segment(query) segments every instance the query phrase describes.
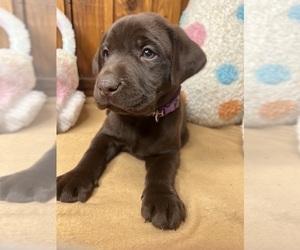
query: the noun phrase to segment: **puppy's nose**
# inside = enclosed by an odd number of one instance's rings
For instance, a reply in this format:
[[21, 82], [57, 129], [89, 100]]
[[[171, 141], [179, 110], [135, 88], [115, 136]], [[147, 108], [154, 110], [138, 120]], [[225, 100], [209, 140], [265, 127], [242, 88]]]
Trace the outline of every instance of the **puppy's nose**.
[[98, 83], [98, 87], [101, 95], [110, 96], [116, 92], [119, 88], [121, 84], [121, 83], [117, 81], [112, 81], [114, 80], [106, 78], [101, 80]]

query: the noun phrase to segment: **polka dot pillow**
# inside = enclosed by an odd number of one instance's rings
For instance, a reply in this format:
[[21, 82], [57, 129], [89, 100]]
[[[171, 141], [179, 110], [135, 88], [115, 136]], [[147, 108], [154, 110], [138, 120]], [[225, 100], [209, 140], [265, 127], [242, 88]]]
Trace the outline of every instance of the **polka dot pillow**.
[[190, 0], [188, 5], [181, 17], [180, 25], [192, 40], [196, 42], [203, 50], [207, 56], [207, 63], [204, 69], [192, 77], [187, 80], [182, 84], [183, 90], [186, 94], [187, 98], [187, 113], [189, 121], [201, 125], [213, 127], [241, 123], [243, 115], [243, 57], [244, 53], [243, 46], [243, 38], [244, 6], [242, 0], [205, 1]]
[[299, 0], [272, 0], [266, 1], [256, 0], [246, 1], [247, 18], [245, 22], [245, 113], [244, 122], [245, 126], [252, 127], [285, 124], [295, 124], [300, 112], [300, 8], [300, 4]]

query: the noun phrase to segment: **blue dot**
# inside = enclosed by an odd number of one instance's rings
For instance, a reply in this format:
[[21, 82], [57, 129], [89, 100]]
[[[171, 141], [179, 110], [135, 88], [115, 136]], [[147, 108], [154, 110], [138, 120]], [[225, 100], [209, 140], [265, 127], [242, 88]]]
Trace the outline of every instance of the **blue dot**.
[[186, 16], [187, 13], [184, 11], [181, 16], [180, 18], [179, 25], [182, 26], [185, 20]]
[[293, 6], [289, 9], [288, 13], [288, 17], [291, 19], [296, 21], [300, 23], [300, 4], [298, 4]]
[[255, 75], [257, 79], [258, 80], [263, 83], [268, 84], [275, 85], [281, 82], [289, 80], [291, 77], [291, 75], [289, 69], [279, 64], [265, 64], [255, 71]]
[[231, 64], [222, 64], [215, 72], [217, 80], [223, 84], [228, 85], [230, 84], [234, 81], [238, 79], [238, 71], [235, 66], [234, 66]]
[[244, 4], [242, 4], [237, 8], [236, 13], [236, 17], [239, 21], [244, 22]]

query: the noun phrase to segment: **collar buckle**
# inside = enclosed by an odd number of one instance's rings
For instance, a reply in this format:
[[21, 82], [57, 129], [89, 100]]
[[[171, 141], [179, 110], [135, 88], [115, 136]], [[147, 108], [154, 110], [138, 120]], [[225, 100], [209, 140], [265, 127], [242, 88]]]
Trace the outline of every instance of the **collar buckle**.
[[160, 107], [154, 111], [151, 115], [155, 117], [155, 121], [158, 122], [160, 118], [165, 116], [174, 111], [179, 107], [180, 99], [180, 92], [181, 88], [179, 87], [172, 98], [168, 103], [163, 106]]
[[162, 109], [157, 109], [154, 114], [155, 118], [155, 121], [158, 122], [159, 122], [159, 118], [163, 117], [165, 114], [164, 110]]

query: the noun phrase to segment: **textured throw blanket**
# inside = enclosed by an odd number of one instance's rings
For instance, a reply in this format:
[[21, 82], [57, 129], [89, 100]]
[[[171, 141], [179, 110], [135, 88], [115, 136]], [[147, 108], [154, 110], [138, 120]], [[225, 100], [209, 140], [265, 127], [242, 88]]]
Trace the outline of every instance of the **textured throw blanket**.
[[[188, 124], [191, 136], [189, 141], [181, 151], [181, 164], [176, 179], [176, 187], [187, 208], [187, 218], [177, 231], [160, 231], [150, 223], [145, 223], [141, 215], [141, 199], [146, 171], [144, 162], [126, 153], [121, 153], [110, 164], [99, 182], [99, 188], [95, 189], [93, 195], [85, 204], [79, 203], [68, 204], [57, 202], [57, 239], [59, 247], [63, 249], [166, 249], [174, 250], [207, 249], [243, 249], [243, 159], [241, 130], [239, 126], [234, 126], [218, 129], [212, 129], [190, 124]], [[57, 140], [58, 146], [57, 173], [61, 174], [73, 168], [78, 162], [89, 145], [91, 140], [102, 124], [105, 118], [105, 111], [98, 110], [92, 99], [88, 98], [77, 124], [67, 133], [58, 135]]]

